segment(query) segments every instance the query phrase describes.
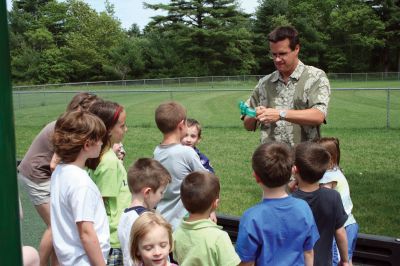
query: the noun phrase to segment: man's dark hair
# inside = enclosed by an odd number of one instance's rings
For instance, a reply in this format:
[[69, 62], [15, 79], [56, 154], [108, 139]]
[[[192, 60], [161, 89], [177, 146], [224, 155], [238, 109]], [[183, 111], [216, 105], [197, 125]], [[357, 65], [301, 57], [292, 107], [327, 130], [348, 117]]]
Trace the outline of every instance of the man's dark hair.
[[195, 171], [186, 176], [182, 182], [180, 190], [181, 194], [181, 199], [185, 208], [191, 213], [202, 213], [209, 209], [214, 201], [219, 198], [220, 186], [219, 179], [212, 173], [205, 171]]
[[261, 144], [256, 150], [253, 155], [252, 160], [252, 167], [254, 172], [265, 186], [271, 188], [279, 187], [285, 185], [289, 180], [291, 175], [293, 163], [293, 159], [291, 150], [287, 144], [281, 143], [272, 142], [270, 143]]
[[273, 43], [274, 43], [288, 39], [289, 41], [289, 47], [293, 50], [297, 47], [295, 46], [300, 44], [298, 33], [296, 29], [294, 27], [290, 26], [282, 26], [275, 28], [268, 36], [268, 40]]
[[298, 170], [300, 176], [302, 180], [308, 183], [312, 184], [318, 182], [323, 176], [325, 172], [328, 168], [330, 164], [331, 157], [328, 151], [322, 145], [315, 143], [307, 141], [308, 142], [303, 142], [297, 145], [295, 149], [295, 164]]

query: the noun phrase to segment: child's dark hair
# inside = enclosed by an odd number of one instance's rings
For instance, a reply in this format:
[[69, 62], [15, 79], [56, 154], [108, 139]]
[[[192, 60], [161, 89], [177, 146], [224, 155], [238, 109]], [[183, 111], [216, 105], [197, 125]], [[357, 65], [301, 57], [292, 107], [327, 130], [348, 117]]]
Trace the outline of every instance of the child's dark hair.
[[340, 159], [340, 148], [339, 139], [334, 137], [325, 137], [315, 140], [315, 142], [321, 145], [326, 148], [326, 150], [330, 153], [331, 157], [331, 167], [335, 167], [335, 166], [339, 167]]
[[[120, 114], [125, 110], [122, 106], [115, 102], [107, 101], [103, 101], [101, 102], [97, 102], [92, 105], [89, 109], [89, 111], [97, 116], [102, 120], [106, 127], [108, 133], [112, 130], [112, 128], [117, 124]], [[103, 145], [108, 146], [110, 146], [110, 136], [111, 135], [107, 134], [103, 140]]]
[[173, 101], [169, 101], [164, 103], [163, 103], [158, 106], [155, 112], [155, 121], [160, 131], [165, 134], [174, 131], [182, 120], [186, 120], [186, 110], [180, 103]]
[[330, 163], [330, 154], [322, 145], [315, 143], [307, 141], [308, 142], [303, 142], [297, 145], [295, 149], [295, 164], [298, 170], [300, 176], [302, 180], [310, 184], [318, 182], [323, 176], [325, 172], [328, 168]]
[[166, 186], [171, 180], [171, 177], [168, 171], [156, 160], [149, 158], [140, 158], [128, 169], [128, 185], [131, 193], [138, 193], [145, 187], [150, 187], [154, 192], [162, 186]]
[[93, 103], [90, 107], [88, 111], [100, 118], [103, 122], [106, 128], [107, 134], [105, 134], [102, 140], [103, 144], [101, 152], [99, 158], [92, 159], [88, 159], [86, 163], [87, 167], [94, 170], [98, 165], [100, 161], [101, 156], [106, 152], [111, 145], [111, 139], [110, 132], [117, 123], [120, 115], [124, 110], [122, 106], [115, 102], [107, 101], [100, 101]]
[[106, 132], [104, 124], [97, 116], [85, 111], [75, 111], [73, 112], [66, 112], [56, 121], [54, 133], [52, 137], [52, 142], [54, 147], [54, 151], [60, 158], [63, 163], [70, 163], [75, 161], [87, 141], [93, 144], [102, 139]]
[[76, 94], [71, 100], [67, 107], [66, 111], [70, 112], [79, 110], [86, 111], [90, 108], [90, 106], [96, 102], [99, 102], [104, 101], [101, 98], [94, 94], [86, 92], [83, 92]]
[[198, 132], [198, 137], [200, 140], [201, 136], [202, 128], [200, 124], [196, 119], [189, 118], [185, 121], [187, 122], [187, 127], [191, 127], [195, 126]]
[[262, 144], [257, 148], [253, 154], [252, 161], [252, 167], [254, 172], [265, 186], [272, 188], [279, 187], [285, 185], [289, 180], [291, 175], [293, 163], [293, 159], [292, 152], [289, 146], [285, 144], [281, 143], [272, 142], [268, 143]]
[[191, 213], [202, 213], [209, 209], [214, 201], [219, 198], [220, 186], [219, 179], [212, 173], [205, 171], [195, 171], [186, 176], [182, 182], [180, 190], [181, 194], [181, 199], [185, 208]]

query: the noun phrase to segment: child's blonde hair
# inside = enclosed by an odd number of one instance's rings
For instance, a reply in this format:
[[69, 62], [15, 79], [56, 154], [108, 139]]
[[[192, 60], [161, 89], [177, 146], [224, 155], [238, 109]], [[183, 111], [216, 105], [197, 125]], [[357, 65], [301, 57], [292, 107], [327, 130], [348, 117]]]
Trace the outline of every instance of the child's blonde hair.
[[172, 227], [160, 214], [151, 211], [147, 211], [140, 215], [136, 220], [132, 226], [130, 236], [130, 253], [131, 257], [135, 264], [139, 264], [142, 260], [141, 259], [140, 254], [138, 254], [139, 248], [139, 243], [141, 239], [153, 229], [154, 225], [158, 225], [164, 227], [167, 231], [169, 240], [170, 248], [169, 252], [172, 252], [173, 248]]

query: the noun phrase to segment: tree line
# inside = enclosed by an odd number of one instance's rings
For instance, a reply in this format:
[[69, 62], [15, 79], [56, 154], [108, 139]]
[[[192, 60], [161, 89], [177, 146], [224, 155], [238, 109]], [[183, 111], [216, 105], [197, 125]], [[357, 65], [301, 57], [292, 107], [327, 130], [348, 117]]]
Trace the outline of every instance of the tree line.
[[274, 70], [273, 62], [268, 56], [268, 46], [267, 35], [275, 26], [290, 25], [296, 27], [300, 34], [301, 46], [300, 59], [306, 64], [314, 65], [328, 72], [377, 72], [400, 71], [400, 0], [260, 0], [255, 14], [248, 14], [241, 10], [236, 0], [172, 0], [167, 4], [144, 4], [146, 8], [165, 11], [165, 15], [154, 16], [142, 31], [134, 23], [129, 30], [122, 28], [119, 20], [115, 17], [114, 6], [105, 0], [105, 12], [97, 12], [87, 4], [79, 0], [68, 0], [61, 2], [54, 0], [14, 0], [12, 8], [8, 15], [10, 39], [12, 76], [14, 84], [37, 84], [86, 81], [191, 76], [220, 75], [265, 74]]

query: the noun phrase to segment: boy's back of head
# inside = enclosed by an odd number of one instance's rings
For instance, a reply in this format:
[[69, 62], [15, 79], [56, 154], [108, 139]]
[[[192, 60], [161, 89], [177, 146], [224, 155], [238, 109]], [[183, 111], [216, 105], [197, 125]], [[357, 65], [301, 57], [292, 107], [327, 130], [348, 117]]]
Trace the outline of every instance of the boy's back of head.
[[266, 187], [273, 188], [282, 186], [286, 184], [289, 180], [291, 175], [293, 163], [293, 158], [291, 150], [288, 145], [281, 143], [273, 143], [268, 143], [262, 144], [257, 148], [253, 155], [252, 160], [252, 167], [254, 172], [261, 181]]
[[319, 144], [307, 141], [308, 142], [303, 142], [297, 145], [295, 149], [295, 165], [302, 180], [308, 183], [312, 184], [318, 182], [322, 177], [325, 172], [329, 167], [331, 158], [329, 153], [324, 147]]
[[173, 101], [169, 101], [163, 103], [158, 106], [155, 112], [155, 121], [160, 131], [165, 134], [174, 131], [178, 125], [181, 121], [186, 119], [186, 110], [180, 103]]
[[165, 186], [171, 181], [171, 177], [168, 171], [157, 161], [153, 159], [149, 158], [140, 158], [129, 168], [128, 173], [128, 184], [130, 192], [135, 194], [140, 193], [141, 190], [146, 187], [150, 187], [154, 192], [158, 190], [161, 186]]
[[212, 173], [204, 171], [195, 171], [186, 176], [181, 185], [181, 199], [185, 208], [191, 213], [203, 213], [209, 209], [215, 200], [219, 198], [220, 186], [219, 179]]

